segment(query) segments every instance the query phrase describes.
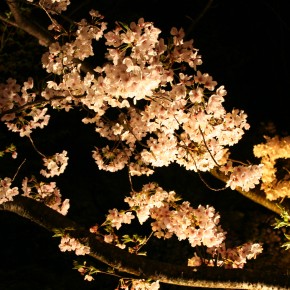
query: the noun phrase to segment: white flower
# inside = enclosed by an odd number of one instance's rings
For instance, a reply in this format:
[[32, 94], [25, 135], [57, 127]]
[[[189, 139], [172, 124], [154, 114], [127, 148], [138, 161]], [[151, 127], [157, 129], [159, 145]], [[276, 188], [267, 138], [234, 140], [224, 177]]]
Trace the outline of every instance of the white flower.
[[67, 151], [64, 150], [62, 153], [57, 153], [52, 156], [48, 158], [43, 158], [44, 163], [44, 167], [45, 165], [47, 169], [46, 170], [42, 169], [40, 172], [43, 176], [48, 177], [52, 177], [56, 175], [59, 175], [64, 172], [65, 169], [68, 163]]
[[13, 196], [15, 196], [19, 194], [18, 188], [16, 187], [11, 188], [12, 181], [10, 178], [6, 177], [4, 179], [0, 179], [0, 204], [5, 203], [3, 202], [11, 201], [13, 200]]

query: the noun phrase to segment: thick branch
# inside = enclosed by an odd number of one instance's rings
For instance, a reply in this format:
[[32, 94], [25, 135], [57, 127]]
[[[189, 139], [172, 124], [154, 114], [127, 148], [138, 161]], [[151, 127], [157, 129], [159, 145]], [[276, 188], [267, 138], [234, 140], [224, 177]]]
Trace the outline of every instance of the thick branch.
[[[50, 103], [56, 100], [61, 100], [65, 98], [66, 97], [60, 96], [56, 96], [52, 97], [48, 100], [41, 98], [40, 99], [29, 102], [21, 106], [12, 108], [12, 109], [7, 110], [0, 113], [0, 120], [3, 116], [11, 114], [16, 114], [21, 112], [27, 109], [38, 106], [42, 106]], [[81, 96], [74, 96], [75, 99], [80, 99], [84, 96], [83, 95]]]
[[41, 44], [45, 46], [47, 46], [54, 41], [53, 37], [46, 31], [33, 23], [33, 22], [22, 15], [19, 8], [17, 4], [18, 1], [12, 0], [6, 0], [7, 3], [16, 23], [18, 27], [28, 33], [28, 34], [33, 36], [38, 39]]
[[71, 236], [82, 240], [83, 243], [90, 247], [91, 251], [90, 256], [112, 267], [121, 272], [133, 275], [137, 278], [150, 278], [154, 280], [158, 280], [163, 283], [192, 287], [211, 288], [236, 289], [267, 289], [278, 289], [278, 285], [282, 289], [289, 289], [290, 285], [289, 276], [274, 272], [268, 273], [248, 270], [215, 268], [211, 267], [201, 268], [193, 268], [184, 266], [174, 265], [152, 260], [142, 256], [137, 256], [129, 253], [114, 246], [97, 239], [95, 235], [83, 228], [73, 221], [44, 205], [38, 202], [28, 198], [17, 196], [13, 202], [6, 202], [0, 206], [0, 210], [12, 212], [22, 217], [26, 218], [50, 231], [55, 232], [55, 230], [64, 230], [68, 228], [74, 228], [74, 231], [68, 231]]
[[[236, 190], [244, 196], [258, 204], [259, 204], [268, 209], [278, 214], [281, 214], [281, 210], [277, 205], [277, 204], [267, 199], [262, 191], [258, 189], [251, 190], [247, 192], [242, 190], [241, 188], [236, 188]], [[210, 173], [215, 177], [220, 180], [226, 183], [228, 181], [228, 177], [217, 169], [213, 169]], [[289, 205], [287, 204], [283, 204], [284, 208], [289, 211], [290, 209]]]

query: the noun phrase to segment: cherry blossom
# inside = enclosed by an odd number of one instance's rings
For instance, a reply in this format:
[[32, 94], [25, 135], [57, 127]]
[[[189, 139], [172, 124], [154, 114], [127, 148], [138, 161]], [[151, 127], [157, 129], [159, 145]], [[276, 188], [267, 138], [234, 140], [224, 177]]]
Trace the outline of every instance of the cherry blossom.
[[59, 247], [62, 252], [69, 251], [74, 251], [76, 255], [86, 255], [90, 253], [90, 249], [89, 247], [82, 244], [81, 242], [74, 238], [71, 238], [69, 235], [65, 234], [61, 237], [61, 243], [60, 241]]
[[39, 5], [45, 9], [48, 10], [49, 13], [56, 14], [61, 13], [61, 12], [66, 10], [68, 5], [70, 4], [70, 1], [68, 0], [42, 0], [38, 1], [32, 0], [26, 0], [29, 2], [39, 2]]
[[63, 173], [68, 163], [67, 151], [65, 150], [61, 153], [57, 153], [52, 156], [47, 158], [43, 158], [44, 164], [44, 165], [46, 168], [47, 169], [42, 169], [40, 172], [43, 176], [48, 177], [52, 177], [56, 175], [59, 175]]
[[[210, 248], [206, 250], [213, 258], [209, 259], [205, 259], [204, 262], [209, 266], [215, 266], [213, 265], [223, 266], [228, 269], [229, 268], [243, 268], [247, 261], [247, 260], [254, 259], [264, 250], [261, 244], [247, 242], [240, 246], [232, 248], [227, 248], [224, 242], [220, 247], [216, 248]], [[193, 258], [189, 259], [188, 264], [190, 266], [197, 266], [199, 260], [195, 255]]]
[[29, 197], [41, 202], [42, 202], [51, 208], [57, 211], [63, 215], [66, 215], [70, 206], [69, 199], [65, 199], [62, 203], [60, 191], [57, 187], [55, 182], [46, 183], [44, 182], [39, 182], [34, 178], [29, 178], [25, 177], [22, 182], [22, 186], [23, 196]]
[[[232, 167], [230, 175], [228, 180], [226, 184], [227, 187], [229, 187], [234, 190], [238, 187], [245, 191], [248, 191], [256, 186], [256, 185], [260, 183], [261, 175], [262, 177], [263, 164], [259, 164], [261, 165], [254, 165], [244, 166], [240, 165], [235, 167]], [[228, 167], [226, 167], [227, 169], [225, 170], [229, 171]], [[220, 169], [223, 171], [223, 168]]]
[[11, 178], [7, 177], [6, 177], [3, 179], [0, 178], [0, 204], [1, 204], [8, 201], [12, 201], [14, 196], [18, 195], [19, 193], [19, 192], [17, 187], [13, 187], [11, 188], [12, 181]]
[[35, 106], [28, 107], [28, 110], [22, 110], [18, 113], [14, 113], [13, 111], [23, 107], [35, 101], [36, 95], [34, 92], [27, 92], [33, 88], [33, 79], [30, 77], [26, 83], [25, 81], [22, 87], [16, 83], [16, 80], [9, 78], [6, 84], [0, 84], [0, 113], [3, 113], [8, 110], [12, 112], [11, 113], [3, 115], [1, 119], [7, 126], [11, 131], [19, 133], [21, 137], [26, 136], [30, 136], [33, 129], [40, 128], [44, 128], [48, 123], [50, 116], [46, 114], [49, 108], [43, 108]]

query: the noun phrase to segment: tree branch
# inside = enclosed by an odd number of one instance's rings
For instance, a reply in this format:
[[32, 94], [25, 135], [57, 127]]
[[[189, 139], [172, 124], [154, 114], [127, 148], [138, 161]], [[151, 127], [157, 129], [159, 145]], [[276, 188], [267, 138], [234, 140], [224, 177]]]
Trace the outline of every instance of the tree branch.
[[15, 22], [11, 21], [8, 19], [7, 18], [7, 17], [0, 14], [0, 20], [7, 24], [11, 26], [13, 26], [17, 28], [19, 28], [17, 24]]
[[188, 29], [186, 31], [186, 37], [189, 37], [190, 33], [194, 30], [195, 27], [198, 23], [204, 16], [208, 10], [209, 10], [213, 3], [213, 0], [208, 0], [207, 4], [206, 5], [199, 15], [194, 21], [192, 19], [192, 22]]
[[24, 16], [21, 13], [18, 5], [17, 4], [18, 1], [14, 0], [7, 0], [7, 5], [8, 5], [11, 12], [18, 27], [39, 40], [40, 44], [47, 46], [54, 41], [54, 38], [45, 30], [36, 25], [30, 20], [29, 20]]
[[[267, 199], [262, 191], [258, 189], [251, 190], [247, 192], [242, 190], [241, 188], [236, 188], [235, 190], [242, 194], [244, 196], [258, 204], [259, 204], [275, 213], [276, 213], [280, 215], [281, 214], [281, 210], [277, 205], [278, 201], [277, 203], [275, 203]], [[210, 172], [213, 176], [222, 181], [226, 183], [228, 181], [228, 177], [223, 173], [219, 171], [216, 168], [210, 171]], [[282, 206], [288, 211], [290, 211], [290, 205], [286, 203]]]
[[126, 273], [134, 276], [138, 279], [150, 278], [153, 280], [158, 280], [162, 283], [173, 284], [183, 286], [207, 288], [240, 289], [279, 289], [289, 289], [290, 285], [289, 276], [278, 272], [260, 272], [252, 270], [228, 269], [219, 268], [215, 267], [195, 268], [170, 264], [152, 260], [146, 257], [134, 255], [120, 249], [97, 238], [87, 230], [68, 218], [51, 209], [43, 204], [31, 199], [17, 195], [12, 202], [7, 202], [0, 205], [0, 210], [11, 212], [28, 219], [31, 221], [52, 232], [56, 232], [56, 230], [65, 230], [72, 227], [75, 230], [69, 231], [70, 236], [81, 240], [83, 244], [91, 248], [90, 256], [122, 273]]

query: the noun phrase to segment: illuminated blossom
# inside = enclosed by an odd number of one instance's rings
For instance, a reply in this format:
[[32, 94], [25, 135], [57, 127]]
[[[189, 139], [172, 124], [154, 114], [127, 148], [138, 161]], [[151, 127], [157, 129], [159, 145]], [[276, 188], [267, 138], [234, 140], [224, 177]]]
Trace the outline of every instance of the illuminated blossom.
[[48, 177], [53, 177], [53, 176], [62, 174], [67, 166], [68, 162], [67, 151], [65, 150], [61, 153], [57, 153], [52, 156], [48, 158], [43, 158], [44, 164], [44, 166], [46, 167], [45, 171], [43, 168], [40, 172], [43, 176]]
[[69, 199], [62, 201], [60, 191], [56, 186], [55, 182], [46, 183], [42, 182], [37, 182], [34, 178], [28, 179], [27, 177], [22, 180], [22, 186], [23, 196], [29, 197], [41, 202], [42, 202], [51, 208], [57, 211], [63, 215], [66, 215], [70, 206]]
[[76, 255], [85, 255], [90, 253], [90, 249], [89, 247], [82, 244], [77, 239], [69, 237], [68, 235], [63, 235], [61, 238], [61, 243], [60, 241], [59, 247], [62, 252], [69, 251], [74, 251]]
[[14, 196], [18, 195], [19, 193], [19, 192], [17, 187], [13, 187], [11, 188], [12, 181], [10, 178], [6, 177], [3, 179], [0, 178], [0, 204], [1, 204], [8, 201], [12, 201]]
[[284, 177], [284, 178], [279, 180], [276, 176], [277, 171], [276, 162], [278, 158], [285, 159], [290, 158], [290, 136], [280, 138], [276, 136], [272, 138], [265, 137], [266, 141], [265, 143], [259, 144], [254, 146], [254, 155], [259, 158], [261, 158], [261, 163], [263, 164], [262, 175], [262, 181], [261, 188], [265, 193], [269, 200], [275, 200], [281, 198], [290, 197], [290, 191], [289, 170]]

